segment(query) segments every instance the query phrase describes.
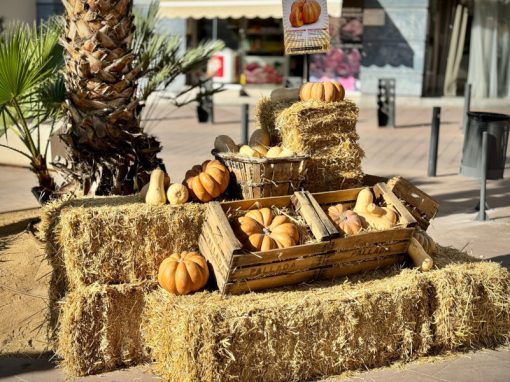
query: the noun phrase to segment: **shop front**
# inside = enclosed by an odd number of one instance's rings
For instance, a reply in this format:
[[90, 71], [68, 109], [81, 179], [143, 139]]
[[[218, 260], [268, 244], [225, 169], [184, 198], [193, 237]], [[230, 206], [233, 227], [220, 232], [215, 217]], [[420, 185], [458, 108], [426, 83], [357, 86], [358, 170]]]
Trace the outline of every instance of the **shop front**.
[[[282, 2], [278, 0], [247, 0], [195, 1], [161, 1], [160, 16], [170, 19], [181, 18], [186, 24], [186, 45], [192, 47], [206, 39], [219, 39], [225, 42], [226, 49], [215, 57], [209, 65], [209, 73], [215, 73], [215, 82], [264, 86], [273, 86], [288, 83], [296, 85], [302, 82], [304, 77], [310, 78], [321, 77], [330, 74], [333, 80], [338, 73], [348, 73], [340, 71], [330, 72], [319, 55], [310, 55], [308, 73], [304, 55], [285, 56], [282, 16]], [[342, 9], [342, 0], [327, 1], [329, 18], [333, 39], [340, 40], [340, 17]], [[343, 56], [333, 53], [326, 55], [320, 55], [330, 60], [339, 60], [332, 67], [340, 67]]]

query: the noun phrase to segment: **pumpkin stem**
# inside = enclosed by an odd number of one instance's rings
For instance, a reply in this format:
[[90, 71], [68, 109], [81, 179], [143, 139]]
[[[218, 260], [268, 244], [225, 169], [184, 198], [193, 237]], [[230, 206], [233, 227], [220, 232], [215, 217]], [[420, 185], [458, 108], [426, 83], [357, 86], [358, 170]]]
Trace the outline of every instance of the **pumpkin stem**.
[[271, 232], [267, 227], [266, 229], [264, 226], [263, 231], [265, 235], [270, 235], [271, 233]]

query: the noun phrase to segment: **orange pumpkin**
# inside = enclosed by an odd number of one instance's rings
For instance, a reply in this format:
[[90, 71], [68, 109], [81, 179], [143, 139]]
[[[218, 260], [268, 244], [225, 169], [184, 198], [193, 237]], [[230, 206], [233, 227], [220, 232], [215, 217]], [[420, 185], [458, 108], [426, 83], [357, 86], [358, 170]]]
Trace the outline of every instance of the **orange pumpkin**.
[[245, 248], [255, 251], [265, 251], [273, 249], [290, 247], [296, 245], [299, 241], [299, 231], [297, 225], [292, 223], [288, 217], [283, 215], [278, 215], [274, 217], [272, 211], [268, 208], [261, 208], [263, 209], [252, 210], [248, 212], [242, 217], [238, 218], [239, 226], [239, 236]]
[[304, 24], [311, 24], [317, 22], [320, 16], [321, 12], [321, 7], [319, 3], [315, 0], [305, 0], [303, 5], [302, 8], [303, 20]]
[[178, 295], [188, 294], [202, 289], [207, 283], [209, 276], [209, 270], [205, 258], [196, 252], [183, 252], [174, 254], [162, 261], [159, 268], [158, 277], [158, 281], [161, 287], [171, 293]]
[[333, 82], [311, 83], [307, 83], [301, 86], [299, 96], [302, 101], [313, 100], [328, 102], [335, 102], [342, 101], [345, 95], [345, 91], [342, 85], [338, 83]]
[[337, 204], [337, 205], [329, 207], [328, 212], [329, 217], [337, 227], [347, 235], [354, 235], [360, 232], [363, 227], [362, 222], [358, 214], [341, 204]]
[[217, 160], [210, 161], [206, 161], [201, 165], [196, 165], [190, 170], [186, 172], [184, 183], [190, 191], [191, 196], [195, 201], [208, 202], [220, 196], [228, 187], [230, 175], [227, 168]]
[[297, 1], [293, 3], [289, 17], [289, 20], [293, 28], [294, 27], [300, 27], [304, 25], [303, 18], [303, 8], [296, 5]]

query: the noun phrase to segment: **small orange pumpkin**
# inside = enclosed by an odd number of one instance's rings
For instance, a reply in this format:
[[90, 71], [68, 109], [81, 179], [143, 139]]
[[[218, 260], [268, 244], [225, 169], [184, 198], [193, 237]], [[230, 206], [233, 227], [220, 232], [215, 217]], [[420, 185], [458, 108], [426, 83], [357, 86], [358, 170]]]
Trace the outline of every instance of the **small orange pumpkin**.
[[338, 83], [334, 82], [329, 82], [315, 83], [311, 82], [305, 84], [301, 86], [299, 96], [302, 101], [313, 100], [328, 102], [335, 102], [342, 101], [345, 96], [345, 91], [342, 85]]
[[283, 215], [279, 215], [274, 217], [272, 211], [268, 208], [261, 208], [263, 209], [252, 210], [248, 212], [242, 217], [238, 218], [239, 225], [239, 235], [243, 243], [245, 248], [255, 251], [265, 251], [273, 249], [290, 247], [296, 245], [299, 241], [299, 231], [296, 224], [292, 223], [288, 217]]
[[329, 217], [337, 227], [347, 235], [354, 235], [360, 232], [363, 227], [362, 222], [358, 214], [341, 204], [337, 204], [337, 205], [329, 207], [328, 212]]
[[186, 172], [184, 183], [190, 191], [191, 196], [195, 201], [208, 202], [220, 196], [228, 187], [230, 176], [227, 168], [217, 160], [210, 161], [206, 161], [201, 165], [196, 165], [190, 170]]
[[315, 0], [305, 0], [303, 6], [302, 5], [303, 20], [304, 24], [311, 24], [317, 22], [320, 16], [321, 12], [321, 7], [319, 3]]
[[158, 281], [161, 287], [171, 293], [178, 295], [185, 295], [202, 289], [207, 283], [209, 276], [209, 271], [206, 260], [203, 256], [196, 252], [180, 252], [172, 255], [161, 262], [158, 274]]

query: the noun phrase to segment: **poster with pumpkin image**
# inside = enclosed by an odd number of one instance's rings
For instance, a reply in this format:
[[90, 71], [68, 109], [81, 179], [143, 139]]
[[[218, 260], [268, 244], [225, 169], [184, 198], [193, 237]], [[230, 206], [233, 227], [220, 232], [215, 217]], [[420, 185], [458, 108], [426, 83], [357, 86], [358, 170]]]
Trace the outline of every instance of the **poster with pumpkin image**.
[[291, 55], [300, 54], [323, 53], [328, 52], [330, 48], [329, 19], [327, 7], [327, 0], [282, 0], [285, 49], [285, 53]]

